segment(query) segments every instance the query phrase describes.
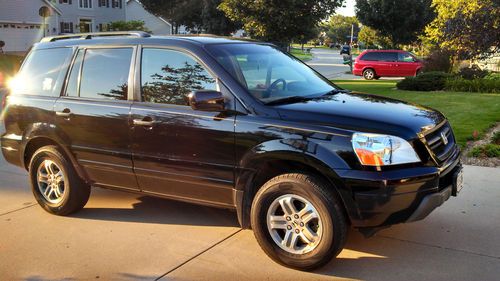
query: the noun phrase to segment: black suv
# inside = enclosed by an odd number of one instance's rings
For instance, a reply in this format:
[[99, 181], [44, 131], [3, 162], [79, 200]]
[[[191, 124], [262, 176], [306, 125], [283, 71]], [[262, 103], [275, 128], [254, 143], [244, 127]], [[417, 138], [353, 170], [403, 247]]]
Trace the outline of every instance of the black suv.
[[275, 261], [294, 268], [308, 270], [324, 264], [341, 251], [346, 241], [347, 228], [351, 226], [360, 230], [367, 236], [382, 228], [393, 224], [420, 220], [461, 189], [462, 183], [460, 152], [449, 124], [443, 115], [435, 110], [373, 95], [354, 93], [341, 89], [298, 60], [270, 44], [206, 36], [154, 37], [141, 32], [74, 35], [46, 38], [31, 49], [4, 102], [3, 116], [6, 131], [1, 133], [1, 149], [6, 160], [29, 171], [34, 196], [45, 210], [56, 215], [67, 215], [83, 208], [89, 197], [91, 186], [129, 191], [235, 210], [242, 228], [252, 228], [263, 250]]

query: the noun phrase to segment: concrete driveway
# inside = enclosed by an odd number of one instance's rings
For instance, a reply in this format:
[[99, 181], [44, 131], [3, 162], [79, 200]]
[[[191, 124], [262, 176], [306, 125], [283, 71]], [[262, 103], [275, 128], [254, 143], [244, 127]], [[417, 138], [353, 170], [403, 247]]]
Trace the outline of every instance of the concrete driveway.
[[458, 198], [453, 198], [423, 221], [411, 224], [399, 225], [381, 232], [368, 240], [353, 230], [344, 251], [324, 268], [311, 273], [295, 271], [275, 264], [261, 251], [250, 230], [239, 230], [234, 212], [119, 192], [95, 189], [88, 204], [83, 211], [70, 217], [59, 217], [48, 214], [36, 205], [29, 188], [26, 171], [6, 165], [0, 158], [0, 280], [87, 280], [91, 279], [168, 280], [406, 280], [499, 280], [500, 273], [500, 169], [465, 166], [465, 187]]

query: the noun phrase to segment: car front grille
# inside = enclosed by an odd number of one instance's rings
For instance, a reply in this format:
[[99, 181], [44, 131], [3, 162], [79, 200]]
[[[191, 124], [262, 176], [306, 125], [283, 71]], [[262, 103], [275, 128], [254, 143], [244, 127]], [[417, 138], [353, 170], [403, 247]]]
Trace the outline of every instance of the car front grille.
[[456, 148], [455, 139], [451, 127], [447, 121], [443, 125], [436, 129], [425, 135], [426, 144], [433, 157], [439, 164], [444, 162], [452, 155]]

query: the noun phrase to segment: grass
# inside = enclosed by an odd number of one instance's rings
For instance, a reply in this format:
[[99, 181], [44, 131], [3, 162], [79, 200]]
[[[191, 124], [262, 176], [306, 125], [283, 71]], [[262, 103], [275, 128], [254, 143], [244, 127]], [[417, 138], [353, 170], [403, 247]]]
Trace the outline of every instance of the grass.
[[304, 52], [300, 49], [298, 49], [292, 48], [290, 52], [292, 55], [303, 61], [307, 61], [312, 59], [312, 55], [313, 54]]
[[441, 111], [449, 120], [453, 128], [458, 143], [463, 147], [465, 146], [467, 141], [472, 139], [475, 131], [481, 137], [486, 130], [493, 126], [496, 122], [500, 122], [500, 94], [453, 92], [428, 92], [406, 91], [398, 90], [394, 87], [397, 81], [380, 80], [376, 81], [352, 80], [340, 80], [333, 82], [346, 89], [369, 93], [397, 99], [430, 107]]
[[4, 80], [8, 77], [12, 76], [16, 73], [19, 68], [21, 63], [22, 57], [13, 55], [8, 55], [0, 54], [0, 87], [2, 87], [3, 83], [5, 82]]

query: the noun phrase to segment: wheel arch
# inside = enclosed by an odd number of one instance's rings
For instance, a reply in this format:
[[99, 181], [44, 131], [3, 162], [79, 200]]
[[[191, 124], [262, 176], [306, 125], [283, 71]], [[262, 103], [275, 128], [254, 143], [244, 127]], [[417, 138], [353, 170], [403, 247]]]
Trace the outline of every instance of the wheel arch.
[[347, 164], [334, 152], [326, 149], [318, 149], [316, 155], [302, 151], [294, 150], [280, 150], [268, 151], [254, 155], [248, 155], [241, 161], [236, 174], [235, 195], [235, 202], [239, 223], [244, 228], [250, 228], [250, 210], [255, 195], [265, 182], [276, 176], [287, 173], [296, 172], [304, 173], [315, 176], [319, 178], [330, 186], [334, 192], [338, 195], [341, 201], [349, 222], [353, 211], [357, 213], [353, 205], [351, 191], [346, 188], [341, 179], [335, 171], [335, 169], [344, 169], [348, 168]]
[[35, 152], [42, 147], [52, 145], [60, 149], [60, 152], [69, 160], [79, 177], [86, 182], [89, 182], [89, 177], [78, 163], [76, 159], [68, 147], [64, 145], [64, 138], [59, 137], [59, 136], [55, 130], [54, 126], [46, 125], [48, 126], [39, 125], [41, 126], [34, 126], [28, 130], [27, 130], [23, 137], [23, 141], [21, 146], [22, 150], [20, 154], [21, 160], [24, 168], [28, 171], [31, 158]]

